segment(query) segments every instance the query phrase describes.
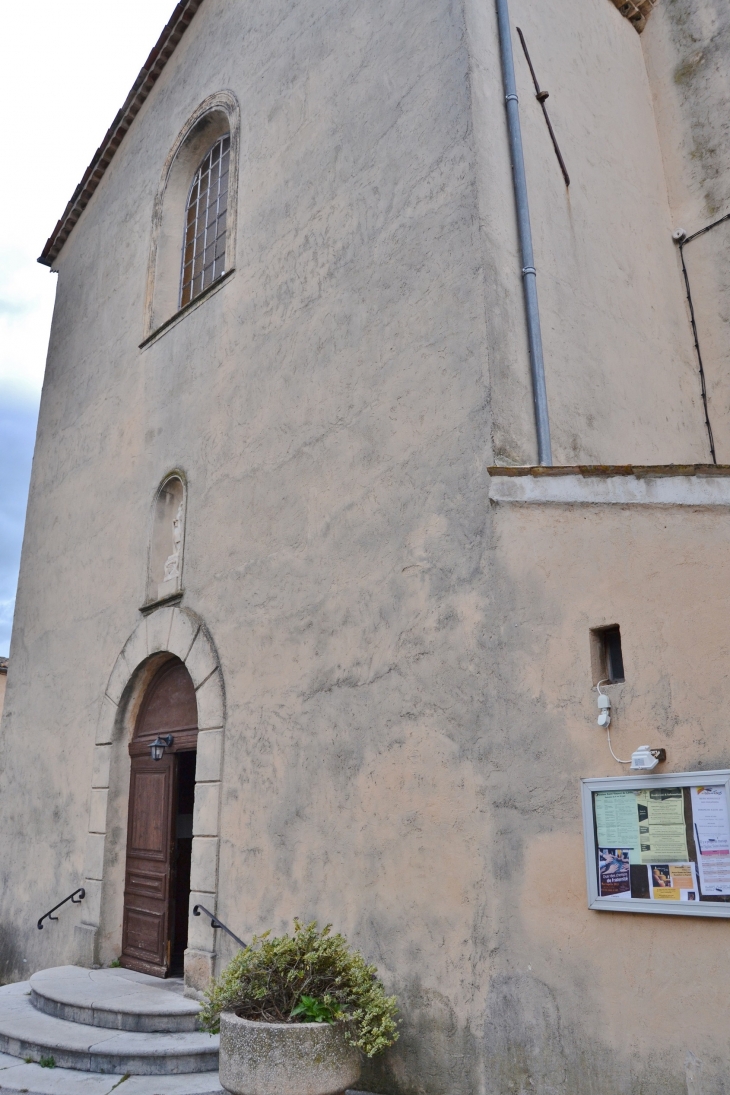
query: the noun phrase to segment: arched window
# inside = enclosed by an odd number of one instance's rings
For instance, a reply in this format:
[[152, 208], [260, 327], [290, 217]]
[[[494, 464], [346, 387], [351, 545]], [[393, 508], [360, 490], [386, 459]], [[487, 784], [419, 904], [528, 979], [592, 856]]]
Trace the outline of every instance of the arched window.
[[154, 203], [145, 303], [143, 346], [168, 326], [178, 312], [189, 310], [224, 284], [235, 271], [238, 176], [240, 155], [240, 107], [232, 92], [223, 90], [208, 96], [187, 120], [169, 152], [164, 165]]
[[197, 169], [187, 200], [179, 307], [183, 307], [196, 297], [225, 271], [227, 212], [230, 148], [230, 135], [226, 134], [217, 140]]

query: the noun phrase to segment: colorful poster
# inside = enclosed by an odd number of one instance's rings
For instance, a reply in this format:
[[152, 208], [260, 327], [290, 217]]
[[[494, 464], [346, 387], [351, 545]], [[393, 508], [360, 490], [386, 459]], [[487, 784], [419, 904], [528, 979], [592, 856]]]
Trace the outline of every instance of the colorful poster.
[[637, 792], [641, 862], [647, 864], [679, 862], [686, 862], [689, 858], [686, 833], [683, 788], [657, 788]]
[[631, 863], [641, 863], [637, 801], [636, 791], [616, 790], [595, 793], [596, 835], [599, 848], [619, 848], [628, 849]]
[[630, 857], [628, 848], [599, 848], [599, 897], [630, 897]]
[[652, 900], [685, 901], [697, 899], [697, 884], [694, 864], [690, 862], [680, 863], [649, 864], [649, 873], [650, 896]]
[[730, 895], [730, 830], [725, 790], [723, 786], [699, 786], [691, 788], [691, 795], [694, 830], [701, 890], [704, 896], [721, 896]]

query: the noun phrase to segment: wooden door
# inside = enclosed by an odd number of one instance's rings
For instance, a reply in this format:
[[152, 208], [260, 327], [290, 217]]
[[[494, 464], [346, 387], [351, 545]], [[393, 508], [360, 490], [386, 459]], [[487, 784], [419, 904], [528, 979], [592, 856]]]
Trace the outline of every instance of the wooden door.
[[[163, 665], [150, 684], [143, 700], [130, 747], [131, 764], [121, 963], [123, 967], [163, 977], [168, 976], [175, 916], [173, 907], [176, 834], [177, 753], [195, 751], [197, 743], [197, 706], [193, 682], [184, 664], [177, 659], [171, 659]], [[159, 762], [150, 757], [150, 743], [159, 735], [164, 737], [169, 734], [174, 739]]]
[[164, 977], [169, 965], [171, 862], [173, 839], [172, 827], [174, 790], [175, 757], [168, 753], [159, 761], [152, 760], [149, 755], [132, 757], [131, 768], [123, 932], [122, 965], [127, 968]]

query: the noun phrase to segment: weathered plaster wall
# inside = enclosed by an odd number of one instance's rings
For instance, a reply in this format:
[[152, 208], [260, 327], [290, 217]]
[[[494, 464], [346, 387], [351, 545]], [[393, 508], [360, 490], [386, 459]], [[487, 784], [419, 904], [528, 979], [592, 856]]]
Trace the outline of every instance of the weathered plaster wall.
[[620, 623], [627, 683], [608, 687], [613, 701], [612, 745], [621, 758], [645, 742], [668, 749], [667, 771], [727, 768], [730, 758], [724, 714], [728, 699], [727, 513], [722, 510], [653, 507], [496, 505], [491, 573], [501, 605], [495, 623], [485, 629], [494, 643], [497, 663], [489, 708], [488, 795], [493, 831], [499, 834], [490, 864], [494, 934], [485, 1046], [489, 1091], [632, 1092], [719, 1095], [726, 1086], [727, 1036], [722, 986], [729, 975], [723, 923], [589, 911], [586, 906], [579, 777], [626, 774], [610, 757], [604, 731], [597, 727], [590, 661], [589, 628]]
[[[546, 377], [555, 463], [677, 462], [709, 459], [691, 338], [685, 318], [681, 277], [678, 273], [660, 149], [640, 36], [618, 10], [604, 0], [587, 0], [579, 4], [537, 4], [511, 0], [512, 23], [523, 30], [540, 83], [551, 92], [546, 104], [572, 181], [565, 186], [518, 37], [513, 35], [546, 364]], [[494, 450], [497, 463], [533, 463], [536, 456], [512, 191], [493, 4], [466, 2], [472, 61], [471, 78], [480, 187], [480, 209], [488, 307]]]
[[661, 0], [640, 40], [651, 82], [673, 216], [689, 233], [727, 212], [730, 201], [730, 150], [728, 113], [730, 98], [727, 70], [730, 53], [730, 10], [723, 0]]
[[[642, 38], [650, 76], [672, 210], [673, 227], [691, 234], [730, 212], [730, 9], [724, 0], [669, 0], [660, 4]], [[686, 246], [685, 252], [707, 380], [710, 419], [720, 461], [727, 460], [730, 454], [730, 221]]]
[[[289, 630], [298, 621], [305, 637], [321, 633], [324, 681], [337, 678], [339, 620], [361, 612], [381, 620], [378, 658], [358, 647], [358, 674], [376, 676], [390, 665], [402, 600], [414, 602], [406, 616], [418, 615], [419, 548], [455, 514], [454, 542], [477, 552], [486, 494], [472, 487], [489, 432], [486, 405], [486, 335], [469, 119], [468, 58], [458, 8], [444, 2], [362, 11], [358, 5], [278, 4], [253, 14], [237, 5], [212, 0], [202, 11], [149, 99], [62, 255], [16, 619], [15, 682], [3, 731], [3, 788], [37, 788], [37, 808], [28, 822], [26, 794], [4, 797], [4, 820], [17, 836], [13, 854], [3, 861], [2, 923], [18, 933], [3, 950], [5, 976], [74, 956], [72, 914], [41, 934], [18, 922], [17, 908], [40, 913], [82, 878], [94, 736], [103, 689], [143, 601], [151, 501], [164, 472], [179, 466], [189, 481], [184, 602], [203, 616], [220, 651], [233, 729], [228, 795], [239, 794], [241, 751], [248, 749], [273, 665], [282, 673], [276, 710], [284, 711], [300, 685], [288, 667], [297, 645]], [[219, 293], [140, 353], [152, 204], [164, 158], [188, 116], [205, 96], [222, 87], [234, 90], [244, 110], [238, 269]], [[230, 866], [225, 901], [239, 909], [249, 881]], [[472, 566], [455, 546], [449, 565], [465, 582]], [[393, 622], [380, 604], [382, 582], [393, 586]], [[403, 575], [398, 545], [406, 543], [415, 571]], [[271, 911], [265, 903], [247, 916], [260, 928]], [[228, 833], [234, 860], [243, 859], [242, 837]], [[125, 830], [113, 820], [120, 847]], [[262, 679], [252, 694], [250, 673]]]
[[[643, 660], [619, 717], [649, 710], [647, 696], [685, 695], [677, 759], [727, 762], [718, 724], [697, 744], [689, 716], [695, 652], [682, 616], [702, 602], [710, 635], [722, 626], [722, 517], [680, 517], [503, 511], [493, 532], [485, 467], [491, 460], [490, 367], [496, 453], [506, 460], [529, 460], [532, 430], [501, 88], [492, 11], [441, 0], [370, 3], [278, 0], [258, 6], [206, 0], [63, 250], [28, 515], [0, 757], [0, 812], [13, 849], [0, 859], [0, 975], [75, 959], [74, 910], [40, 934], [34, 920], [83, 878], [95, 735], [104, 688], [144, 601], [150, 508], [164, 473], [179, 467], [188, 484], [183, 605], [204, 620], [218, 651], [227, 700], [218, 911], [239, 935], [286, 926], [294, 915], [330, 920], [377, 962], [404, 1006], [403, 1040], [363, 1081], [374, 1091], [414, 1095], [560, 1091], [616, 1095], [638, 1074], [647, 1093], [677, 1091], [682, 1065], [674, 1048], [658, 1061], [622, 1022], [623, 986], [606, 1002], [599, 992], [613, 967], [595, 953], [619, 928], [583, 908], [576, 780], [608, 763], [592, 724], [587, 634], [630, 562], [643, 584], [605, 613], [624, 611]], [[557, 457], [660, 461], [704, 457], [680, 328], [671, 326], [673, 283], [664, 270], [666, 214], [638, 36], [611, 4], [590, 0], [596, 24], [572, 10], [581, 38], [564, 22], [575, 135], [565, 148], [576, 182], [568, 207], [539, 116], [523, 112], [534, 201]], [[238, 267], [216, 294], [140, 352], [152, 211], [162, 163], [185, 122], [205, 96], [228, 87], [242, 103]], [[640, 925], [635, 917], [627, 929], [631, 954], [646, 940], [668, 962], [671, 939], [706, 940], [717, 926]], [[517, 12], [540, 66], [561, 38], [535, 11]], [[107, 853], [122, 856], [124, 771], [112, 773]], [[638, 198], [639, 180], [649, 194], [647, 219], [623, 225], [613, 188]], [[713, 719], [724, 684], [719, 660], [708, 659], [700, 713]], [[661, 995], [653, 1013], [661, 1041], [675, 1014]], [[708, 1060], [719, 1044], [714, 1018], [694, 1051]], [[549, 833], [560, 850], [557, 878], [543, 878]], [[554, 923], [536, 924], [538, 901], [556, 908]], [[594, 1026], [587, 1000], [605, 1026], [591, 1056]], [[630, 1046], [608, 1054], [613, 1028]], [[689, 561], [678, 598], [675, 568]], [[656, 558], [675, 560], [661, 579]], [[110, 913], [102, 948], [111, 954]]]

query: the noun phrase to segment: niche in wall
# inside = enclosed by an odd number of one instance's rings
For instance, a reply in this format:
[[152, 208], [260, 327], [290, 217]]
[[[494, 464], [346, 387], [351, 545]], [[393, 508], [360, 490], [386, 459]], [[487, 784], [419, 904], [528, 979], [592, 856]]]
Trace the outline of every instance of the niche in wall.
[[181, 592], [184, 549], [186, 506], [186, 490], [184, 481], [180, 473], [171, 473], [163, 481], [158, 491], [153, 505], [152, 526], [150, 541], [146, 603], [150, 604], [173, 596]]

